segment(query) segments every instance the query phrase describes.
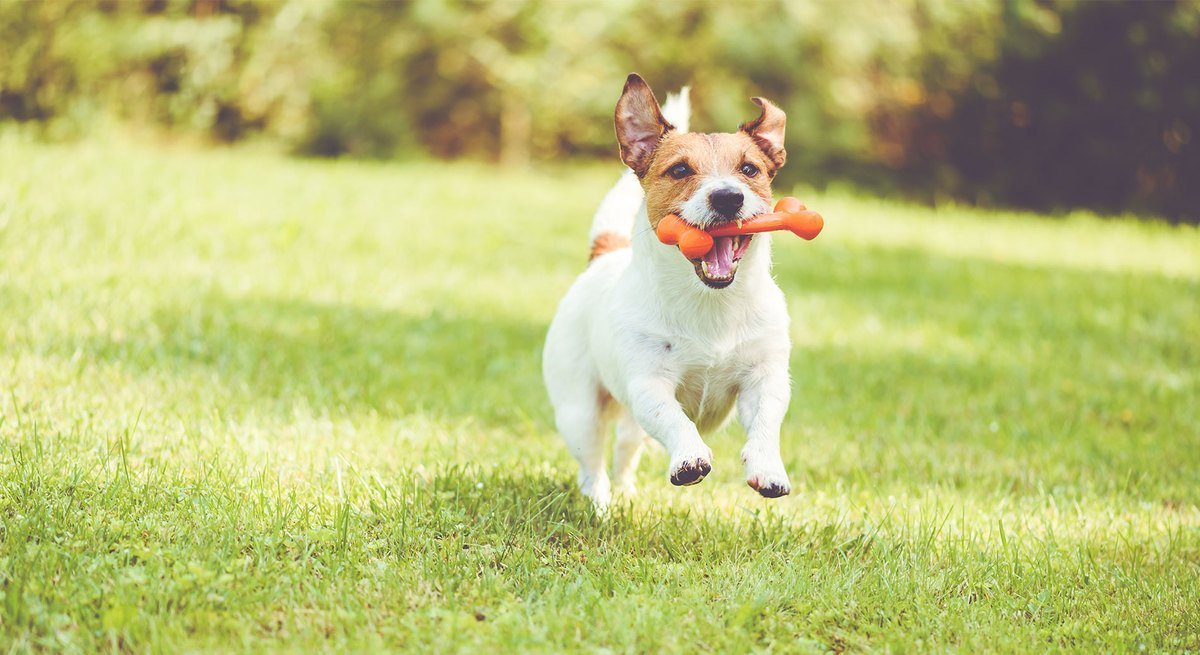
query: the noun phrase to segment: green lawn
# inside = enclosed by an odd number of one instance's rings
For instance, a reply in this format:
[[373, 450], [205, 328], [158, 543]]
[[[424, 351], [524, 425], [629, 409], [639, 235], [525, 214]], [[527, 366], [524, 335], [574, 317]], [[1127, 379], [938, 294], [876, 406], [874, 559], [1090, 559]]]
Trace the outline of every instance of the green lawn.
[[584, 264], [590, 213], [617, 173], [616, 165], [508, 172], [478, 165], [333, 163], [288, 160], [261, 151], [132, 147], [108, 142], [49, 147], [0, 133], [0, 651], [281, 651], [406, 649], [421, 652], [658, 652], [1200, 651], [1200, 232], [1155, 224], [919, 208], [839, 194], [800, 194], [826, 217], [827, 231], [813, 243], [778, 238], [777, 273], [793, 312], [795, 394], [783, 434], [794, 494], [776, 502], [760, 498], [743, 484], [737, 425], [713, 437], [714, 472], [698, 487], [672, 488], [661, 451], [646, 457], [639, 474], [643, 494], [602, 520], [573, 489], [575, 465], [556, 436], [540, 379], [540, 346], [557, 301]]

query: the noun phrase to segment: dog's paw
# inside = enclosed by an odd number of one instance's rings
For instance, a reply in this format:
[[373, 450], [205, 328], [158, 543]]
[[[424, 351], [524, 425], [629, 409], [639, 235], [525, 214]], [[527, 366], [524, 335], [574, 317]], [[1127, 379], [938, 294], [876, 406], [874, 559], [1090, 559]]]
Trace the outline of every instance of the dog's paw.
[[590, 499], [597, 512], [601, 514], [606, 514], [612, 497], [611, 489], [609, 480], [606, 475], [596, 478], [584, 478], [581, 474], [580, 485], [581, 492]]
[[790, 494], [791, 488], [786, 476], [781, 479], [774, 479], [764, 476], [755, 476], [747, 479], [747, 484], [765, 498], [778, 498]]
[[786, 471], [778, 457], [767, 457], [743, 451], [743, 460], [745, 467], [747, 484], [765, 498], [777, 498], [790, 494], [791, 486]]
[[673, 485], [680, 486], [686, 486], [696, 484], [703, 480], [711, 471], [711, 451], [706, 455], [685, 457], [673, 462], [670, 471], [670, 480]]

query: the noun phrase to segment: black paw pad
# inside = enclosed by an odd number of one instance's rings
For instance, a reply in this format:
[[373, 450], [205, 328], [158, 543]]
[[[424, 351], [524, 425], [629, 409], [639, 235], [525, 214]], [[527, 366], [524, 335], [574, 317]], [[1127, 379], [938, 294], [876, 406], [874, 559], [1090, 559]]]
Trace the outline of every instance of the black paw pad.
[[757, 487], [751, 485], [760, 495], [766, 498], [778, 498], [790, 494], [790, 488], [781, 484], [775, 483], [770, 483]]
[[692, 485], [701, 481], [711, 470], [711, 466], [709, 462], [702, 460], [698, 460], [693, 462], [685, 462], [671, 475], [670, 480], [673, 485], [680, 486]]

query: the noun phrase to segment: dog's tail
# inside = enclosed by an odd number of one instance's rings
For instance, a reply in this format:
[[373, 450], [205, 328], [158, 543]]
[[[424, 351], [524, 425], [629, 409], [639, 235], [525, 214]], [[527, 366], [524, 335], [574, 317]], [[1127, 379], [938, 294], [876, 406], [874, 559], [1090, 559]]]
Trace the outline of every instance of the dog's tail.
[[[627, 170], [606, 195], [595, 213], [590, 232], [590, 260], [609, 252], [629, 247], [634, 220], [640, 207], [644, 194], [638, 179], [631, 170]], [[669, 94], [662, 108], [664, 118], [675, 127], [677, 132], [688, 132], [690, 116], [689, 87], [682, 87], [678, 93]]]
[[677, 132], [683, 133], [689, 131], [690, 113], [690, 87], [684, 86], [677, 93], [669, 94], [662, 108], [664, 118], [675, 127]]

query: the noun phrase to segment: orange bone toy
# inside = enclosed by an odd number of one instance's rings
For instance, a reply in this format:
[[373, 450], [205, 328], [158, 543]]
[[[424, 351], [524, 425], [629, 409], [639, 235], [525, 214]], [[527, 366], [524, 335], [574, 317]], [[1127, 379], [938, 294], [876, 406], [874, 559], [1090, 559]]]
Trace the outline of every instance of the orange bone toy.
[[706, 231], [691, 225], [674, 214], [665, 215], [656, 228], [656, 233], [660, 241], [667, 245], [678, 245], [682, 253], [690, 259], [702, 258], [713, 247], [713, 237], [724, 237], [773, 231], [788, 230], [808, 241], [814, 239], [823, 228], [823, 219], [817, 212], [808, 210], [801, 201], [793, 197], [784, 197], [776, 204], [774, 212], [759, 215], [743, 221], [739, 225], [733, 221]]

